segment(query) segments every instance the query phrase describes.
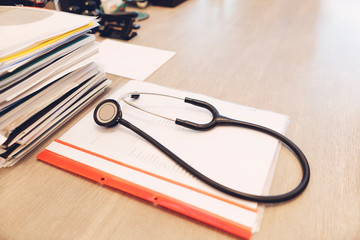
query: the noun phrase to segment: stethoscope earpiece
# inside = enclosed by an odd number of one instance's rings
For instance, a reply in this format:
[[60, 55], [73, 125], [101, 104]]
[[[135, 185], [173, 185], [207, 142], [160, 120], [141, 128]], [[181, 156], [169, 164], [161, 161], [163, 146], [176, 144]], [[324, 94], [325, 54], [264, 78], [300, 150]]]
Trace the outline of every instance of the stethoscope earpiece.
[[107, 99], [98, 104], [96, 108], [95, 109], [93, 116], [96, 123], [101, 126], [108, 127], [113, 127], [117, 125], [119, 119], [121, 119], [122, 115], [121, 109], [119, 103], [115, 100], [111, 99]]

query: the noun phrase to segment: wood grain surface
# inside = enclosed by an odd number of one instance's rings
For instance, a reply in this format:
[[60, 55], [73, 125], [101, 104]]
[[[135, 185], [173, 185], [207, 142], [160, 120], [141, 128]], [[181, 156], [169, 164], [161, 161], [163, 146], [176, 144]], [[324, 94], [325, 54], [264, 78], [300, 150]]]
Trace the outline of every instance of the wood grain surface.
[[[142, 21], [138, 34], [130, 43], [173, 51], [177, 54], [145, 81], [174, 88], [201, 93], [228, 101], [290, 115], [291, 121], [286, 135], [299, 145], [307, 156], [312, 170], [310, 184], [304, 193], [294, 200], [280, 205], [266, 206], [260, 230], [252, 239], [287, 239], [360, 239], [360, 10], [360, 2], [353, 0], [308, 0], [298, 1], [264, 0], [189, 0], [174, 8], [152, 6], [141, 11], [149, 13], [149, 19]], [[238, 239], [233, 235], [113, 189], [108, 188], [36, 160], [36, 155], [54, 139], [58, 137], [95, 106], [94, 102], [14, 167], [0, 170], [0, 239], [166, 239]], [[283, 148], [279, 158], [271, 190], [272, 194], [283, 192], [295, 186], [300, 178], [300, 167], [289, 151]], [[114, 82], [111, 90], [126, 83], [129, 79], [108, 75]]]

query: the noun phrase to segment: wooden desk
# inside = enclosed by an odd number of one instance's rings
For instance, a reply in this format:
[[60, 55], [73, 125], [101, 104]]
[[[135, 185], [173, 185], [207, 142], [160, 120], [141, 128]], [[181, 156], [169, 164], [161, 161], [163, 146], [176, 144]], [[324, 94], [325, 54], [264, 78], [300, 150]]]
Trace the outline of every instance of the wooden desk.
[[[241, 104], [274, 111], [288, 115], [292, 118], [286, 135], [292, 139], [303, 149], [309, 160], [312, 172], [309, 187], [299, 198], [284, 204], [266, 207], [260, 230], [252, 239], [360, 239], [360, 19], [359, 14], [360, 4], [355, 1], [315, 0], [293, 1], [256, 0], [230, 1], [189, 0], [175, 8], [150, 7], [144, 11], [150, 14], [150, 18], [142, 22], [139, 34], [130, 43], [175, 51], [177, 55], [146, 80], [146, 81], [178, 89], [197, 92]], [[94, 183], [36, 160], [35, 156], [51, 141], [62, 134], [95, 105], [93, 104], [55, 134], [14, 168], [0, 170], [0, 239], [207, 239], [236, 239], [236, 237], [168, 210], [153, 205], [124, 193]], [[300, 178], [300, 169], [294, 158], [286, 151], [282, 151], [278, 162], [271, 193], [280, 193], [294, 186]], [[114, 82], [114, 87], [124, 84], [127, 80], [121, 77], [109, 76]]]

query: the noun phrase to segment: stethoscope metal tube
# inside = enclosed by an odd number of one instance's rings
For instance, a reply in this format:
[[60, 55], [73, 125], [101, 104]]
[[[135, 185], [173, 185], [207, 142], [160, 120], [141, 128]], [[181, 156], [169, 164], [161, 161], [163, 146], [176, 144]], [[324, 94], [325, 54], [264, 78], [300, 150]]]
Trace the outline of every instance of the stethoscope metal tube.
[[130, 93], [126, 94], [118, 99], [118, 101], [122, 101], [131, 106], [142, 111], [160, 118], [166, 119], [166, 120], [175, 122], [177, 120], [161, 115], [157, 114], [153, 112], [149, 111], [134, 104], [125, 99], [127, 98], [125, 97], [129, 97], [129, 96], [134, 99], [136, 99], [140, 97], [140, 95], [151, 95], [155, 96], [166, 97], [175, 99], [183, 101], [186, 100], [183, 98], [174, 96], [163, 94], [156, 93], [140, 92], [132, 92], [134, 93]]
[[[146, 133], [129, 122], [122, 118], [119, 102], [111, 99], [105, 100], [98, 105], [94, 112], [94, 120], [99, 125], [107, 127], [113, 127], [118, 123], [133, 131], [146, 140], [165, 154], [190, 173], [205, 183], [222, 192], [241, 199], [263, 203], [280, 203], [294, 198], [304, 191], [308, 184], [310, 177], [310, 168], [307, 160], [300, 148], [285, 136], [271, 129], [259, 125], [228, 118], [221, 115], [214, 106], [206, 102], [195, 99], [189, 98], [184, 99], [172, 96], [160, 94], [155, 94], [155, 95], [174, 98], [183, 100], [187, 103], [200, 107], [205, 108], [210, 111], [213, 117], [211, 121], [205, 124], [200, 124], [185, 120], [179, 119], [175, 119], [175, 124], [188, 128], [201, 131], [209, 130], [217, 126], [232, 126], [243, 127], [258, 131], [271, 136], [277, 139], [290, 148], [298, 159], [302, 169], [303, 176], [298, 186], [291, 191], [284, 194], [268, 196], [255, 195], [241, 192], [227, 187], [209, 178], [188, 164], [156, 140]], [[134, 98], [138, 98], [142, 94], [154, 94], [152, 93], [131, 93], [119, 98], [126, 103], [136, 108], [154, 115], [173, 121], [173, 119], [158, 115], [141, 108], [124, 99], [128, 96]]]

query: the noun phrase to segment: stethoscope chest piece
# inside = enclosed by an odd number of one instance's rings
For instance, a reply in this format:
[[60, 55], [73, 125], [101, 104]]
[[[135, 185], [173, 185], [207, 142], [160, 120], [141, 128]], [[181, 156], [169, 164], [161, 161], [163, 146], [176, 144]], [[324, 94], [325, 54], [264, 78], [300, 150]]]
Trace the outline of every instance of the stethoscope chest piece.
[[111, 99], [107, 99], [98, 104], [96, 108], [95, 109], [94, 114], [93, 116], [96, 123], [101, 126], [108, 127], [112, 127], [116, 126], [119, 120], [120, 118], [121, 120], [122, 114], [121, 109], [119, 103], [115, 100]]

